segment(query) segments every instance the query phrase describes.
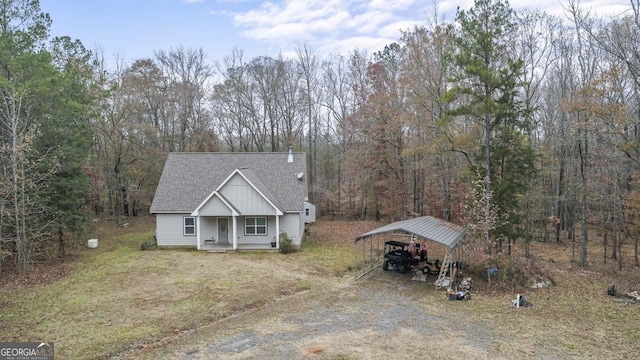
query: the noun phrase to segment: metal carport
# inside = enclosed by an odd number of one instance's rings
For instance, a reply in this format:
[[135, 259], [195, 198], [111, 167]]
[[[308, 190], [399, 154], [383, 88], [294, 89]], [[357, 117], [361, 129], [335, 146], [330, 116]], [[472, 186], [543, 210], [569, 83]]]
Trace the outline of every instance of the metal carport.
[[[458, 246], [466, 236], [467, 232], [463, 227], [431, 216], [421, 217], [392, 223], [379, 228], [357, 236], [354, 242], [354, 273], [357, 280], [381, 265], [384, 257], [383, 251], [385, 242], [395, 234], [404, 234], [417, 237], [443, 245], [447, 251], [444, 263], [448, 262], [449, 274], [452, 274], [453, 263], [459, 260], [460, 250]], [[436, 283], [436, 287], [448, 286], [452, 279], [445, 276], [446, 269], [444, 265]]]

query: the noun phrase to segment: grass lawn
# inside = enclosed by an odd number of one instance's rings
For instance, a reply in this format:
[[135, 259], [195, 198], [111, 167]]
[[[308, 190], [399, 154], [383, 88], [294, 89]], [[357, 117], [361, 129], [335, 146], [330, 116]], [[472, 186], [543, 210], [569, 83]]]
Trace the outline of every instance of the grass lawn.
[[[0, 338], [4, 341], [54, 341], [59, 358], [85, 359], [112, 355], [127, 349], [158, 341], [165, 337], [204, 325], [243, 310], [261, 305], [273, 299], [311, 288], [333, 280], [327, 273], [340, 272], [341, 263], [333, 270], [325, 267], [331, 261], [316, 265], [307, 263], [305, 251], [291, 254], [245, 252], [216, 254], [183, 249], [140, 251], [140, 243], [152, 236], [154, 226], [152, 217], [135, 220], [128, 228], [115, 227], [111, 221], [100, 222], [94, 231], [99, 241], [98, 249], [82, 250], [76, 263], [63, 265], [69, 268], [67, 274], [51, 281], [36, 281], [32, 283], [16, 278], [13, 282], [0, 285], [0, 301], [2, 308], [0, 315]], [[310, 251], [310, 257], [322, 258], [322, 251]], [[35, 272], [45, 272], [52, 269], [46, 267]]]
[[[277, 253], [247, 252], [217, 254], [180, 249], [140, 251], [140, 244], [153, 235], [153, 218], [140, 218], [124, 229], [106, 220], [95, 224], [92, 237], [100, 239], [98, 249], [83, 249], [72, 260], [60, 265], [43, 266], [25, 277], [0, 277], [0, 341], [55, 341], [57, 359], [101, 358], [158, 343], [239, 312], [260, 307], [285, 296], [303, 291], [328, 289], [352, 276], [353, 254], [352, 242], [355, 236], [379, 226], [369, 222], [319, 222], [313, 225], [311, 239], [305, 242], [300, 252], [284, 255]], [[613, 302], [606, 294], [606, 285], [616, 282], [622, 288], [640, 287], [640, 271], [627, 265], [622, 273], [616, 272], [614, 264], [600, 265], [596, 248], [591, 256], [593, 264], [589, 270], [576, 269], [570, 258], [571, 247], [534, 244], [532, 252], [537, 265], [553, 277], [556, 286], [540, 289], [501, 289], [480, 280], [474, 280], [478, 290], [469, 303], [445, 305], [468, 321], [492, 324], [492, 331], [518, 341], [496, 344], [495, 356], [542, 346], [557, 350], [560, 355], [592, 357], [610, 353], [614, 347], [622, 358], [635, 353], [640, 346], [640, 304], [626, 305]], [[514, 313], [508, 305], [514, 290], [525, 291], [535, 308]]]

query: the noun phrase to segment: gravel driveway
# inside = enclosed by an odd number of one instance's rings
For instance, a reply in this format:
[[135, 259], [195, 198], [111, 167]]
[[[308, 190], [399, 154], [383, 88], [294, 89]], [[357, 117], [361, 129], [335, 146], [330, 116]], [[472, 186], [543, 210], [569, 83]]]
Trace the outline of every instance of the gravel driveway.
[[436, 291], [430, 283], [410, 281], [408, 277], [392, 272], [378, 272], [356, 282], [350, 279], [343, 279], [326, 289], [314, 289], [283, 298], [263, 306], [181, 335], [169, 343], [153, 350], [138, 351], [128, 355], [134, 358], [205, 359], [412, 359], [420, 358], [439, 359], [463, 358], [467, 359], [486, 358], [491, 345], [492, 333], [483, 325], [466, 323], [446, 310], [465, 305], [462, 301], [452, 302], [446, 301], [442, 290]]

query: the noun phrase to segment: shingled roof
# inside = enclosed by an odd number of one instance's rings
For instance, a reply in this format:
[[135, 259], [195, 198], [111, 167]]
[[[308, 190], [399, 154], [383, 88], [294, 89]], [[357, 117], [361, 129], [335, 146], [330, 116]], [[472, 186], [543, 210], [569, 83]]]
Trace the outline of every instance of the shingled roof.
[[[293, 162], [288, 162], [288, 152], [278, 153], [170, 153], [168, 157], [150, 209], [151, 213], [174, 212], [192, 212], [236, 170], [240, 171], [258, 190], [283, 212], [304, 211], [304, 202], [307, 195], [306, 170], [306, 157], [304, 153], [297, 152], [293, 154]], [[295, 174], [304, 173], [303, 179], [299, 180]]]

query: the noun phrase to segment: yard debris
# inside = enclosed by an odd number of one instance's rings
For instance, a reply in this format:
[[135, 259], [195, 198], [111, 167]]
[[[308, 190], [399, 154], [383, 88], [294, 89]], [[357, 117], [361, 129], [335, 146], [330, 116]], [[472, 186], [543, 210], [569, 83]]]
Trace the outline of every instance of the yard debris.
[[524, 307], [531, 307], [533, 306], [530, 302], [526, 300], [523, 294], [518, 293], [515, 300], [512, 300], [511, 304], [517, 308]]
[[640, 302], [640, 292], [638, 291], [634, 291], [627, 293], [626, 297], [627, 296], [630, 300], [631, 299], [635, 302]]
[[463, 300], [465, 301], [470, 299], [470, 292], [468, 291], [458, 291], [454, 292], [450, 287], [447, 291], [447, 294], [448, 300]]
[[491, 267], [484, 270], [484, 273], [488, 280], [490, 280], [491, 277], [494, 276], [498, 275], [499, 271], [499, 269], [495, 267]]
[[623, 293], [616, 289], [615, 285], [611, 284], [607, 290], [607, 294], [615, 297], [614, 301], [627, 304], [631, 304], [640, 303], [640, 291], [634, 290], [636, 291], [632, 291], [625, 293]]
[[462, 282], [458, 285], [457, 290], [460, 291], [471, 291], [472, 287], [472, 279], [471, 277], [467, 277], [462, 280]]
[[414, 272], [414, 275], [411, 280], [416, 281], [421, 281], [425, 282], [427, 278], [427, 274], [424, 274], [422, 270], [418, 270]]
[[542, 288], [546, 286], [550, 286], [553, 284], [551, 280], [534, 280], [533, 285], [530, 287], [534, 289]]
[[447, 291], [447, 296], [449, 300], [470, 300], [471, 295], [472, 281], [473, 280], [469, 277], [463, 279], [461, 283], [458, 285], [455, 292], [450, 288]]

